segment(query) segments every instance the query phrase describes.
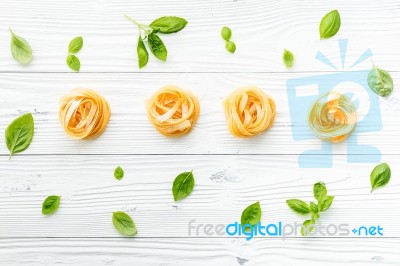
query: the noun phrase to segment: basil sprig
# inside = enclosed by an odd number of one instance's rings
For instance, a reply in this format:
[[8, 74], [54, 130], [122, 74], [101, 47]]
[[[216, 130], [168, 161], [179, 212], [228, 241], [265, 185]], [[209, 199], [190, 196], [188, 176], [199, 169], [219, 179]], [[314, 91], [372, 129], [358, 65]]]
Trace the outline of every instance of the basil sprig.
[[231, 39], [232, 32], [230, 28], [226, 26], [224, 26], [221, 30], [221, 35], [223, 39], [224, 41], [225, 39], [225, 47], [228, 52], [233, 53], [236, 51], [236, 45], [233, 41], [229, 40]]
[[390, 166], [386, 163], [382, 163], [378, 165], [377, 165], [372, 171], [370, 175], [371, 189], [372, 187], [371, 192], [378, 188], [382, 187], [388, 184], [390, 180], [391, 176], [391, 171]]
[[314, 197], [317, 201], [317, 203], [311, 202], [308, 204], [304, 201], [297, 199], [290, 199], [286, 201], [287, 205], [295, 212], [299, 214], [304, 215], [311, 214], [311, 219], [304, 220], [301, 230], [301, 235], [305, 236], [312, 232], [314, 228], [315, 223], [320, 217], [320, 213], [324, 212], [329, 209], [335, 197], [327, 195], [327, 190], [325, 185], [322, 181], [317, 183], [315, 183], [313, 189]]
[[184, 172], [178, 175], [175, 179], [173, 183], [172, 191], [175, 202], [183, 199], [187, 197], [192, 193], [195, 183], [194, 177], [192, 171], [190, 172]]
[[33, 138], [34, 132], [34, 122], [32, 114], [28, 113], [17, 118], [11, 122], [8, 126], [5, 131], [5, 135], [6, 145], [10, 153], [10, 159], [16, 153], [22, 152], [28, 148]]
[[16, 34], [10, 29], [11, 37], [11, 41], [10, 46], [12, 55], [16, 61], [17, 60], [20, 64], [28, 64], [31, 62], [32, 58], [32, 50], [30, 44], [23, 38]]
[[75, 55], [75, 54], [79, 52], [83, 46], [83, 38], [81, 37], [76, 37], [70, 41], [68, 48], [68, 55], [66, 59], [66, 62], [69, 67], [73, 70], [75, 71], [79, 71], [81, 66], [79, 58]]
[[[244, 209], [241, 216], [241, 225], [243, 226], [247, 224], [248, 225], [254, 226], [258, 224], [260, 222], [262, 213], [261, 207], [259, 202], [255, 202]], [[250, 228], [246, 227], [245, 229], [246, 231], [250, 231]]]
[[338, 10], [333, 10], [325, 15], [322, 19], [319, 26], [320, 38], [323, 39], [329, 38], [334, 36], [339, 31], [341, 24], [341, 19]]
[[142, 24], [137, 22], [129, 16], [125, 15], [126, 18], [132, 22], [138, 27], [139, 31], [139, 35], [137, 47], [138, 65], [140, 69], [146, 66], [149, 58], [147, 50], [145, 44], [145, 40], [150, 50], [156, 58], [160, 60], [166, 62], [168, 53], [167, 49], [161, 38], [156, 34], [160, 33], [165, 34], [169, 34], [178, 32], [185, 28], [185, 27], [188, 22], [184, 19], [179, 17], [173, 16], [164, 16], [159, 18], [155, 20], [149, 25]]

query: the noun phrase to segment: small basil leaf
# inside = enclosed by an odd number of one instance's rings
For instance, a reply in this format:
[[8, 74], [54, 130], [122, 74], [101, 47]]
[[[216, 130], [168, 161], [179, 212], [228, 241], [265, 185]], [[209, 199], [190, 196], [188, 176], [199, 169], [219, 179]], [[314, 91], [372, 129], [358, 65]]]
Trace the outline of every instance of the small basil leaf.
[[148, 42], [151, 52], [159, 59], [163, 61], [166, 61], [167, 57], [167, 50], [163, 42], [162, 41], [156, 34], [152, 33], [148, 35]]
[[291, 199], [286, 201], [287, 205], [294, 211], [297, 213], [302, 214], [306, 214], [310, 213], [310, 209], [309, 205], [305, 202], [301, 200], [295, 199]]
[[66, 62], [69, 67], [73, 70], [75, 71], [79, 71], [80, 69], [80, 60], [75, 55], [71, 54], [69, 54], [66, 59]]
[[[259, 201], [250, 205], [243, 210], [241, 217], [241, 225], [243, 226], [246, 224], [248, 224], [252, 226], [256, 225], [260, 222], [262, 213], [262, 212]], [[250, 228], [246, 227], [245, 229], [246, 231], [250, 231]]]
[[337, 10], [333, 10], [325, 15], [322, 19], [320, 23], [319, 29], [320, 33], [320, 38], [323, 39], [333, 37], [339, 30], [341, 25], [341, 21], [339, 12]]
[[227, 41], [225, 45], [226, 50], [230, 52], [230, 53], [234, 53], [236, 51], [236, 47], [235, 43], [231, 41]]
[[146, 66], [148, 62], [149, 57], [148, 54], [147, 50], [144, 44], [143, 40], [141, 36], [139, 36], [137, 47], [138, 63], [140, 69]]
[[13, 56], [15, 60], [22, 64], [27, 64], [31, 62], [32, 58], [32, 50], [28, 42], [23, 38], [17, 35], [10, 29], [11, 35], [11, 42], [10, 46], [12, 55]]
[[369, 72], [368, 77], [368, 84], [372, 91], [379, 95], [383, 97], [388, 96], [392, 93], [394, 85], [393, 80], [390, 74], [386, 71], [375, 66], [374, 66], [372, 70]]
[[117, 180], [121, 180], [124, 176], [124, 171], [119, 165], [114, 171], [114, 176]]
[[334, 199], [334, 196], [326, 196], [326, 197], [318, 202], [318, 208], [320, 212], [323, 212], [330, 208], [331, 205]]
[[286, 67], [291, 68], [293, 66], [294, 62], [294, 57], [293, 53], [288, 50], [284, 49], [283, 58], [282, 58], [284, 63]]
[[126, 236], [134, 236], [137, 234], [137, 230], [134, 222], [130, 216], [123, 212], [119, 211], [113, 213], [112, 220], [113, 223], [115, 228], [122, 234]]
[[21, 152], [28, 148], [33, 138], [34, 132], [34, 122], [32, 114], [28, 113], [21, 116], [17, 118], [9, 124], [5, 131], [5, 135], [6, 145], [10, 153], [10, 159], [13, 154]]
[[150, 25], [150, 27], [157, 31], [161, 33], [168, 34], [177, 32], [181, 30], [185, 27], [188, 22], [184, 19], [179, 17], [173, 16], [165, 16], [157, 19], [153, 21]]
[[176, 177], [173, 183], [172, 191], [175, 202], [183, 199], [190, 195], [193, 190], [195, 183], [194, 177], [192, 172], [183, 172]]
[[310, 233], [314, 230], [314, 227], [315, 223], [311, 220], [306, 220], [303, 222], [303, 226], [301, 228], [301, 235], [304, 236], [308, 235]]
[[83, 45], [83, 38], [81, 37], [76, 37], [70, 41], [68, 49], [69, 53], [76, 53], [80, 51]]
[[42, 204], [42, 213], [43, 215], [47, 215], [55, 213], [58, 210], [60, 202], [61, 197], [59, 196], [50, 196], [46, 198]]
[[388, 164], [386, 163], [382, 163], [378, 165], [372, 170], [372, 171], [370, 175], [370, 180], [372, 189], [371, 192], [375, 190], [377, 188], [385, 186], [390, 181], [391, 175], [391, 170]]
[[314, 213], [318, 213], [319, 211], [318, 207], [315, 203], [311, 202], [310, 203], [310, 210]]
[[313, 189], [314, 196], [315, 198], [318, 202], [325, 198], [327, 194], [327, 190], [325, 184], [322, 182], [317, 182], [319, 183], [315, 183]]
[[228, 27], [224, 26], [221, 31], [221, 35], [222, 37], [225, 41], [229, 41], [231, 37], [232, 33], [231, 29]]

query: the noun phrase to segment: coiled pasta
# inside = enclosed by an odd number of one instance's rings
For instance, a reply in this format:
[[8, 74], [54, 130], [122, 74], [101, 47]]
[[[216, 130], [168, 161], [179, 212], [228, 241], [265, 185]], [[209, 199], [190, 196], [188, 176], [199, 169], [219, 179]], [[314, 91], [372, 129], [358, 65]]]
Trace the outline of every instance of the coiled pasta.
[[247, 137], [257, 135], [271, 127], [274, 121], [276, 114], [276, 106], [274, 101], [271, 97], [255, 86], [243, 87], [236, 90], [229, 95], [225, 100], [224, 105], [224, 109], [229, 131], [236, 137]]
[[59, 117], [62, 125], [66, 133], [73, 138], [78, 139], [92, 139], [97, 137], [103, 133], [107, 126], [111, 113], [109, 105], [105, 98], [90, 89], [77, 88], [61, 98], [60, 103]]
[[348, 97], [337, 92], [331, 92], [321, 96], [313, 105], [310, 111], [308, 122], [310, 127], [315, 135], [319, 138], [325, 141], [338, 142], [345, 140], [355, 128], [357, 120], [356, 111], [356, 107]]
[[159, 132], [167, 136], [176, 137], [189, 133], [198, 119], [200, 112], [200, 106], [197, 97], [189, 91], [185, 91], [178, 87], [174, 86], [165, 86], [160, 89], [147, 101], [146, 106], [148, 117], [150, 121]]

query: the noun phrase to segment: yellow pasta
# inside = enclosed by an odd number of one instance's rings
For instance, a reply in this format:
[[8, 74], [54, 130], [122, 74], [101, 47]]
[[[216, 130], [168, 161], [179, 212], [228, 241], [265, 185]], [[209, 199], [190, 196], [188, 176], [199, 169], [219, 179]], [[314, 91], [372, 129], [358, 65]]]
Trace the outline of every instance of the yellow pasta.
[[147, 102], [146, 108], [149, 120], [159, 132], [167, 136], [176, 137], [181, 136], [190, 132], [199, 117], [200, 111], [199, 103], [197, 97], [189, 91], [185, 91], [178, 87], [174, 86], [165, 86], [158, 90]]
[[313, 105], [309, 114], [309, 125], [316, 136], [324, 141], [337, 142], [345, 140], [355, 128], [357, 120], [356, 113], [356, 107], [349, 98], [337, 92], [330, 92], [320, 97]]
[[243, 87], [236, 90], [229, 95], [225, 100], [224, 105], [224, 109], [229, 131], [236, 137], [248, 137], [256, 135], [270, 128], [274, 121], [276, 114], [276, 106], [274, 100], [257, 87], [251, 86], [253, 87]]
[[105, 98], [90, 89], [77, 88], [61, 98], [60, 103], [59, 117], [62, 125], [66, 133], [70, 136], [77, 139], [92, 139], [97, 137], [104, 132], [107, 126], [111, 113], [110, 107]]

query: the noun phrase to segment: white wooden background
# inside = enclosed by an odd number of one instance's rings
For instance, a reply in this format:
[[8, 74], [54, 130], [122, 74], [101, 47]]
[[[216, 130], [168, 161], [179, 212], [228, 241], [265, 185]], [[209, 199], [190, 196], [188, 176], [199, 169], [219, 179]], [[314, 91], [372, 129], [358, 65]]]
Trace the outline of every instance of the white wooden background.
[[[71, 0], [65, 1], [43, 0], [1, 0], [0, 8], [0, 133], [17, 116], [25, 112], [33, 112], [36, 125], [35, 137], [29, 149], [10, 160], [3, 140], [0, 145], [0, 265], [247, 265], [400, 265], [400, 181], [399, 177], [400, 85], [400, 2], [396, 0], [308, 0], [169, 0]], [[286, 88], [286, 79], [334, 72], [313, 58], [320, 49], [337, 65], [340, 61], [337, 44], [339, 38], [349, 39], [347, 61], [353, 61], [368, 47], [373, 51], [375, 64], [390, 71], [395, 81], [395, 90], [391, 97], [381, 100], [383, 130], [364, 134], [361, 142], [379, 147], [383, 160], [392, 165], [392, 180], [386, 188], [370, 194], [369, 174], [374, 164], [347, 164], [345, 144], [335, 145], [334, 169], [304, 169], [297, 166], [298, 155], [307, 149], [321, 145], [319, 140], [299, 142], [292, 139]], [[259, 200], [263, 209], [263, 221], [301, 222], [303, 218], [292, 213], [285, 204], [285, 199], [297, 197], [312, 201], [312, 184], [320, 180], [326, 182], [330, 193], [336, 196], [331, 209], [320, 218], [325, 223], [348, 223], [356, 225], [382, 225], [386, 236], [379, 238], [292, 238], [287, 239], [259, 238], [248, 242], [242, 238], [222, 238], [188, 237], [187, 223], [194, 218], [199, 223], [229, 223], [239, 219], [244, 206]], [[243, 140], [234, 138], [227, 132], [221, 102], [228, 93], [237, 87], [250, 84], [259, 86], [276, 99], [278, 110], [276, 122], [269, 132], [253, 139]], [[193, 133], [179, 139], [168, 139], [157, 133], [147, 121], [143, 102], [156, 90], [165, 84], [174, 84], [193, 91], [199, 96], [202, 112]], [[108, 99], [113, 113], [107, 130], [98, 140], [88, 142], [71, 140], [62, 131], [57, 117], [58, 99], [74, 87], [90, 87], [100, 92]], [[136, 52], [137, 28], [122, 16], [126, 13], [145, 24], [162, 15], [177, 15], [185, 18], [190, 22], [181, 33], [163, 37], [168, 49], [168, 63], [162, 63], [151, 57], [147, 68], [138, 71]], [[33, 49], [34, 58], [30, 66], [21, 66], [12, 59], [9, 47], [9, 27], [29, 41]], [[182, 202], [174, 203], [171, 194], [171, 184], [176, 174], [193, 168], [197, 184], [193, 194]], [[339, 34], [330, 40], [319, 41], [318, 24], [323, 15], [333, 9], [338, 9], [343, 20]], [[138, 235], [134, 238], [122, 238], [112, 227], [111, 212], [124, 209], [137, 223]], [[68, 43], [74, 36], [84, 36], [84, 47], [78, 55], [82, 64], [81, 73], [72, 73], [65, 64]], [[41, 202], [50, 194], [62, 195], [61, 207], [55, 215], [45, 218], [41, 213]], [[234, 55], [227, 53], [219, 32], [223, 25], [230, 25], [238, 49]], [[296, 65], [290, 70], [285, 69], [280, 58], [285, 47], [296, 54]], [[113, 170], [118, 164], [125, 168], [125, 177], [121, 182], [114, 179]], [[358, 67], [365, 70], [371, 66], [367, 60]]]

